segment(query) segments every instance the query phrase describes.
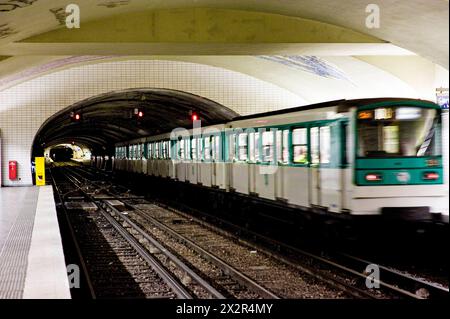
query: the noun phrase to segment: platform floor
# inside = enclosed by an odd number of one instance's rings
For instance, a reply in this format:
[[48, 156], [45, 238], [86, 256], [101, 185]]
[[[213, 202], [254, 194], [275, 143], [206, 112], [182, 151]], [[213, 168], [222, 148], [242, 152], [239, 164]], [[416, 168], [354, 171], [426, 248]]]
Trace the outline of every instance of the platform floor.
[[0, 188], [0, 299], [41, 299], [45, 298], [54, 299], [70, 299], [70, 292], [61, 239], [51, 185], [43, 187], [22, 187]]

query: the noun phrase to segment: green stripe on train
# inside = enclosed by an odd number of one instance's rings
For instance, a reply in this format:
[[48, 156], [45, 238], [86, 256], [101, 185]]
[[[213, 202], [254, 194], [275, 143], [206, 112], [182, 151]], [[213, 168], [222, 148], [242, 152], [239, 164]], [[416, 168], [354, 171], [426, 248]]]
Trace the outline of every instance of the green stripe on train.
[[442, 156], [431, 156], [427, 157], [402, 157], [394, 158], [396, 157], [386, 158], [357, 158], [355, 166], [356, 169], [401, 169], [429, 168], [431, 169], [438, 168], [442, 168]]

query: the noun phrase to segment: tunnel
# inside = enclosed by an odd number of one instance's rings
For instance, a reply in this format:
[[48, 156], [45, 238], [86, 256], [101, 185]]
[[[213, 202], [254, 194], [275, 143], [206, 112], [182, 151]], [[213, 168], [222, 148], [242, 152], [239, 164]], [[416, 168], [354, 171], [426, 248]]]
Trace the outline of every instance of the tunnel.
[[92, 97], [71, 105], [47, 119], [36, 134], [31, 151], [31, 161], [38, 156], [43, 156], [44, 149], [57, 145], [67, 143], [84, 145], [91, 150], [92, 156], [112, 156], [114, 151], [114, 144], [120, 142], [142, 137], [165, 133], [179, 127], [188, 128], [192, 125], [191, 115], [196, 113], [204, 126], [219, 123], [233, 119], [239, 115], [227, 107], [206, 98], [186, 92], [168, 89], [154, 88], [142, 88], [114, 91]]

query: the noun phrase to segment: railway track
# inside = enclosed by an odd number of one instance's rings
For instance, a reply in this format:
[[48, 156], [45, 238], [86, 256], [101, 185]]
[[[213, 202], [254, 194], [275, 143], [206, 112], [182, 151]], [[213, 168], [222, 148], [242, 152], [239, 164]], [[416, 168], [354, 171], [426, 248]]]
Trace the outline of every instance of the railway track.
[[[149, 236], [164, 244], [166, 248], [184, 259], [201, 273], [225, 294], [227, 298], [347, 298], [351, 297], [366, 298], [371, 297], [338, 285], [334, 281], [325, 284], [322, 277], [320, 281], [309, 273], [287, 265], [274, 258], [249, 249], [246, 245], [236, 243], [222, 236], [218, 236], [208, 230], [208, 234], [198, 233], [206, 228], [201, 227], [190, 233], [182, 234], [179, 229], [175, 230], [160, 222], [135, 206], [130, 205], [130, 201], [142, 201], [146, 203], [145, 199], [130, 195], [126, 189], [101, 181], [93, 181], [94, 176], [83, 171], [77, 170], [70, 172], [79, 180], [80, 188], [93, 191], [95, 200], [103, 200], [102, 207], [107, 210], [122, 223], [133, 228], [135, 233], [145, 239]], [[209, 235], [210, 239], [202, 243], [198, 241], [202, 237], [207, 238]], [[230, 261], [230, 256], [235, 257]], [[174, 226], [178, 222], [174, 220]], [[228, 255], [223, 255], [224, 251]], [[118, 187], [121, 191], [117, 192]]]
[[[158, 203], [163, 207], [173, 211], [181, 215], [187, 216], [208, 227], [217, 232], [225, 235], [230, 232], [238, 234], [249, 241], [252, 247], [265, 251], [266, 253], [275, 255], [289, 263], [301, 260], [310, 259], [309, 263], [315, 267], [327, 269], [340, 273], [351, 275], [355, 282], [359, 282], [359, 286], [364, 290], [364, 284], [368, 276], [367, 270], [368, 266], [376, 266], [379, 270], [379, 279], [374, 279], [373, 283], [378, 283], [381, 289], [378, 291], [385, 291], [395, 297], [411, 299], [441, 299], [448, 298], [449, 294], [449, 289], [437, 283], [428, 281], [399, 271], [391, 267], [385, 266], [374, 261], [369, 261], [362, 258], [341, 252], [312, 252], [297, 248], [230, 223], [214, 216], [185, 207], [185, 210], [191, 212], [188, 214], [165, 204]], [[198, 217], [193, 217], [191, 213], [195, 213]], [[220, 224], [220, 228], [215, 226]], [[224, 227], [228, 231], [223, 231]]]
[[[276, 256], [288, 263], [295, 263], [309, 258], [309, 264], [316, 269], [328, 269], [335, 273], [347, 274], [354, 278], [353, 280], [362, 289], [366, 290], [365, 283], [368, 276], [367, 270], [368, 266], [376, 266], [379, 270], [379, 279], [374, 279], [373, 282], [379, 284], [380, 289], [369, 289], [369, 291], [384, 291], [393, 297], [412, 299], [443, 299], [449, 297], [449, 289], [437, 283], [428, 281], [399, 271], [391, 267], [385, 266], [374, 261], [369, 261], [362, 258], [341, 252], [312, 252], [297, 248], [230, 223], [226, 221], [206, 213], [193, 210], [185, 206], [185, 211], [190, 211], [188, 214], [165, 204], [158, 203], [158, 205], [182, 215], [193, 219], [219, 233], [226, 235], [230, 233], [239, 234], [242, 238], [246, 238], [250, 246]], [[192, 217], [194, 213], [198, 217]], [[220, 225], [220, 227], [213, 226]], [[227, 231], [223, 230], [225, 227]]]
[[[280, 261], [276, 256], [269, 256], [236, 241], [213, 232], [196, 223], [190, 223], [186, 218], [181, 224], [179, 215], [175, 216], [168, 211], [163, 212], [166, 216], [165, 224], [157, 219], [162, 216], [150, 216], [161, 208], [151, 204], [151, 210], [140, 209], [137, 205], [133, 205], [130, 201], [141, 201], [145, 204], [149, 204], [143, 198], [128, 197], [129, 192], [123, 187], [117, 194], [117, 186], [109, 185], [110, 190], [107, 195], [108, 184], [103, 181], [93, 181], [96, 176], [91, 172], [75, 170], [74, 174], [80, 179], [91, 185], [85, 187], [96, 190], [97, 198], [104, 198], [115, 199], [106, 204], [111, 211], [113, 211], [129, 224], [138, 225], [142, 228], [150, 230], [153, 236], [157, 236], [165, 243], [181, 243], [216, 268], [226, 274], [230, 283], [235, 282], [247, 287], [257, 295], [266, 298], [327, 298], [345, 297], [366, 298], [375, 297], [351, 286], [346, 282], [324, 273], [319, 274], [313, 270]], [[228, 297], [242, 298], [242, 289], [238, 289], [238, 294], [227, 288]], [[321, 291], [320, 286], [325, 284], [340, 292]], [[244, 293], [244, 298], [254, 298], [254, 296]], [[180, 229], [186, 226], [192, 228], [188, 231]], [[230, 266], [230, 256], [233, 257], [233, 266]], [[171, 249], [177, 249], [176, 244], [172, 244]], [[180, 251], [178, 252], [186, 257], [186, 252]], [[196, 265], [201, 269], [206, 269], [201, 265]], [[209, 280], [216, 281], [211, 276]], [[305, 283], [304, 278], [308, 278]], [[240, 287], [232, 284], [231, 286]]]
[[[193, 211], [186, 207], [186, 211], [194, 213], [197, 217], [185, 213], [160, 203], [152, 204], [142, 198], [130, 196], [130, 191], [123, 187], [114, 185], [107, 181], [108, 175], [104, 173], [100, 180], [94, 182], [99, 190], [101, 185], [110, 198], [117, 201], [106, 205], [110, 211], [114, 211], [121, 218], [142, 228], [159, 229], [160, 234], [166, 242], [170, 237], [200, 254], [210, 262], [215, 262], [217, 267], [223, 271], [229, 273], [229, 265], [220, 263], [234, 256], [219, 253], [233, 251], [230, 243], [224, 244], [219, 244], [219, 237], [226, 238], [232, 243], [245, 244], [251, 252], [259, 256], [263, 255], [277, 260], [285, 265], [297, 270], [327, 284], [343, 291], [348, 295], [359, 298], [412, 298], [416, 299], [435, 298], [448, 298], [448, 289], [436, 284], [402, 273], [391, 268], [376, 264], [380, 272], [379, 279], [374, 278], [373, 283], [378, 284], [381, 289], [368, 289], [365, 284], [368, 277], [367, 266], [374, 263], [346, 254], [336, 253], [325, 256], [296, 248], [249, 231], [203, 212]], [[264, 270], [271, 269], [266, 265], [253, 262], [253, 269], [244, 263], [239, 267], [247, 269], [246, 276], [250, 278], [259, 278], [259, 282], [264, 282], [272, 296], [259, 292], [261, 297], [281, 297], [296, 298], [285, 291], [278, 291], [277, 287], [289, 287], [289, 283], [269, 279], [271, 270], [267, 271], [268, 275], [264, 276]], [[86, 181], [98, 179], [99, 175], [91, 170], [76, 169], [79, 178]], [[249, 238], [245, 243], [233, 234]], [[233, 274], [233, 279], [239, 281], [239, 275]], [[199, 231], [198, 226], [211, 232]], [[277, 278], [290, 278], [285, 276], [278, 274]], [[223, 226], [232, 231], [223, 231]], [[221, 228], [212, 225], [220, 224]], [[239, 249], [234, 246], [235, 252]], [[208, 249], [216, 252], [211, 253]]]
[[[63, 174], [56, 179], [52, 173], [55, 187], [61, 199], [61, 205], [57, 205], [63, 208], [73, 236], [92, 298], [172, 298], [191, 299], [195, 297], [210, 298], [224, 298], [219, 292], [200, 278], [187, 267], [181, 270], [172, 265], [172, 273], [161, 264], [159, 255], [168, 256], [162, 251], [156, 251], [150, 252], [121, 224], [111, 217], [109, 213], [96, 203], [92, 199], [85, 191], [81, 189], [73, 179]], [[182, 283], [175, 275], [182, 277], [191, 276], [189, 283]], [[165, 259], [166, 263], [177, 263], [172, 259]], [[85, 213], [88, 206], [89, 213]]]
[[[73, 184], [77, 185], [79, 191], [85, 193], [102, 211], [103, 217], [109, 221], [124, 237], [127, 235], [134, 236], [134, 240], [138, 240], [150, 253], [156, 254], [159, 261], [168, 268], [177, 268], [171, 270], [178, 274], [179, 279], [186, 285], [192, 285], [193, 281], [197, 284], [189, 289], [195, 291], [195, 297], [202, 298], [223, 298], [227, 297], [244, 298], [278, 298], [277, 296], [257, 284], [241, 273], [231, 268], [215, 267], [218, 269], [210, 269], [210, 273], [215, 274], [213, 279], [211, 275], [207, 279], [203, 279], [189, 264], [187, 264], [163, 245], [161, 239], [157, 240], [116, 209], [114, 207], [114, 201], [105, 198], [118, 197], [111, 194], [107, 195], [105, 193], [106, 188], [101, 182], [98, 186], [86, 185], [87, 180], [77, 174], [66, 174]], [[214, 282], [216, 287], [223, 291], [224, 294], [209, 284], [210, 281]], [[135, 198], [125, 194], [121, 194], [122, 198]]]

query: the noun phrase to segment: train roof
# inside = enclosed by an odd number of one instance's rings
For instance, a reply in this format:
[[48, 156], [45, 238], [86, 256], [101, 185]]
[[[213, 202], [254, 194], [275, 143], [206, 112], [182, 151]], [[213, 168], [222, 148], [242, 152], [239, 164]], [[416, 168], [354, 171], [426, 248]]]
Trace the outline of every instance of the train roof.
[[349, 100], [343, 99], [324, 102], [308, 105], [279, 110], [260, 113], [252, 114], [251, 115], [235, 117], [232, 121], [237, 121], [257, 118], [291, 113], [309, 110], [316, 109], [331, 107], [338, 107], [340, 112], [346, 112], [350, 108], [356, 106], [361, 106], [365, 105], [393, 101], [391, 102], [413, 101], [434, 104], [433, 102], [424, 100], [407, 98], [368, 98], [364, 99], [357, 99]]

